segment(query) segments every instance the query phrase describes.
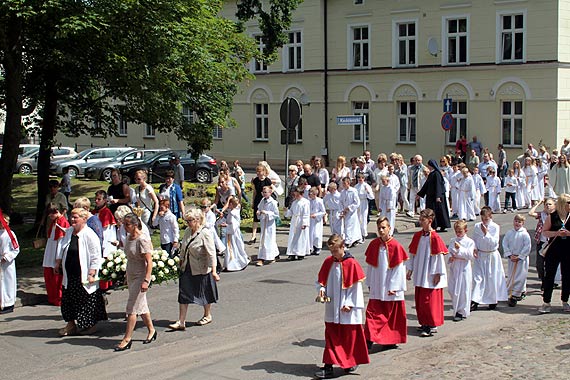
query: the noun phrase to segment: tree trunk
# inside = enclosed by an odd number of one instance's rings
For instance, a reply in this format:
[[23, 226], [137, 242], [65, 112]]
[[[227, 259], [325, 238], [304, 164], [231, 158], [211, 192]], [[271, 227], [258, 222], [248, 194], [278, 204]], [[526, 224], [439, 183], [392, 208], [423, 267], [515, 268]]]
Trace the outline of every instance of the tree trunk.
[[0, 159], [0, 208], [9, 215], [12, 211], [12, 198], [11, 194], [12, 188], [13, 171], [17, 161], [19, 145], [22, 138], [22, 96], [23, 69], [21, 40], [22, 28], [21, 18], [15, 16], [11, 16], [6, 26], [5, 38], [6, 48], [3, 61], [5, 72], [6, 96], [6, 119], [2, 155]]
[[51, 159], [51, 149], [55, 135], [57, 119], [58, 95], [55, 75], [48, 75], [49, 79], [46, 82], [46, 89], [40, 143], [40, 148], [38, 156], [37, 179], [37, 185], [38, 197], [36, 211], [36, 226], [41, 223], [45, 208], [46, 197], [49, 191], [49, 170]]

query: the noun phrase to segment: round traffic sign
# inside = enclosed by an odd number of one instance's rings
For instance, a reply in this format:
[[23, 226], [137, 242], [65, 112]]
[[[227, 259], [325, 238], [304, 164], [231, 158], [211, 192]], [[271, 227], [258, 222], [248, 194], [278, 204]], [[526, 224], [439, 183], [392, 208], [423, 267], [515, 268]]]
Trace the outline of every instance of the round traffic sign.
[[444, 113], [441, 119], [441, 124], [442, 128], [446, 131], [448, 131], [453, 127], [455, 122], [452, 113], [448, 112], [447, 112], [445, 113]]
[[280, 108], [280, 119], [282, 124], [284, 128], [295, 129], [300, 120], [301, 114], [301, 107], [298, 101], [294, 98], [287, 97], [283, 102]]

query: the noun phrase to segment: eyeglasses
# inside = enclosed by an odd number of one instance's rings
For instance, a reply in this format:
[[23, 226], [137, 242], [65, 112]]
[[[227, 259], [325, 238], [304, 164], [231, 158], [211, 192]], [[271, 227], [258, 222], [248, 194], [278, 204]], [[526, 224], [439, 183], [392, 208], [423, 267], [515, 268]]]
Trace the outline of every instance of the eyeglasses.
[[190, 223], [196, 220], [197, 219], [189, 218], [186, 220], [189, 224]]
[[202, 209], [206, 209], [210, 206], [203, 205], [198, 206]]

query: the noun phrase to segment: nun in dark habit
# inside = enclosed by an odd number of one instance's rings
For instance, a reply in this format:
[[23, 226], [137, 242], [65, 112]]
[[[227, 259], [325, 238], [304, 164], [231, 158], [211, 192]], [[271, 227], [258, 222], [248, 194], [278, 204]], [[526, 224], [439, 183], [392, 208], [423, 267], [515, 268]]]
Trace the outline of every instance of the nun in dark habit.
[[430, 172], [423, 186], [417, 194], [418, 197], [425, 197], [426, 208], [429, 208], [433, 210], [435, 214], [435, 218], [432, 224], [432, 228], [436, 229], [440, 232], [445, 232], [447, 228], [451, 227], [449, 216], [449, 212], [445, 196], [445, 184], [443, 176], [437, 162], [430, 158], [428, 165]]

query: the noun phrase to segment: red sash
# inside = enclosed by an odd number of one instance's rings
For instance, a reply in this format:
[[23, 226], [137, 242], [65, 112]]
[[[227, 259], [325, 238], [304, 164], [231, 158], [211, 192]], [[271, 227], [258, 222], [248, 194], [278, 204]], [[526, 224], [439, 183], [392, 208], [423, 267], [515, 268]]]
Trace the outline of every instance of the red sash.
[[3, 227], [7, 232], [13, 247], [13, 249], [18, 249], [19, 245], [16, 238], [14, 234], [9, 227], [8, 223], [4, 217], [2, 210], [0, 208], [0, 221]]
[[71, 226], [70, 225], [66, 218], [62, 215], [50, 225], [47, 236], [50, 237], [51, 235], [52, 230], [55, 226], [54, 240], [58, 240], [64, 236], [67, 228]]

